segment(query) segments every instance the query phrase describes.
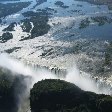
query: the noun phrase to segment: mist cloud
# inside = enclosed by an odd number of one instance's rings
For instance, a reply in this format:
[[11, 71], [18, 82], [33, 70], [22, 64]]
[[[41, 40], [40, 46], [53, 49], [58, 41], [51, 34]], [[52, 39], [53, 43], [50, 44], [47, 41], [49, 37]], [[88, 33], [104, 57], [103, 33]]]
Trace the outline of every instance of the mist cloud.
[[[8, 69], [18, 74], [21, 74], [25, 76], [29, 76], [32, 77], [32, 85], [29, 85], [30, 88], [32, 88], [34, 83], [35, 83], [43, 79], [58, 79], [59, 77], [52, 73], [47, 70], [40, 68], [42, 69], [37, 69], [35, 72], [34, 68], [32, 68], [15, 59], [13, 59], [6, 54], [1, 54], [0, 57], [0, 66]], [[81, 74], [79, 70], [77, 67], [78, 66], [75, 66], [69, 70], [68, 69], [68, 73], [65, 78], [63, 78], [63, 80], [66, 80], [67, 81], [75, 84], [83, 90], [87, 91], [91, 91], [100, 94], [98, 93], [102, 94], [100, 93], [106, 94], [110, 94], [112, 93], [111, 90], [112, 89], [109, 85], [109, 87], [103, 86], [100, 88], [100, 87], [102, 83], [97, 81], [97, 82], [91, 78], [89, 76], [91, 75], [83, 72]], [[59, 79], [62, 79], [62, 78], [61, 78]]]

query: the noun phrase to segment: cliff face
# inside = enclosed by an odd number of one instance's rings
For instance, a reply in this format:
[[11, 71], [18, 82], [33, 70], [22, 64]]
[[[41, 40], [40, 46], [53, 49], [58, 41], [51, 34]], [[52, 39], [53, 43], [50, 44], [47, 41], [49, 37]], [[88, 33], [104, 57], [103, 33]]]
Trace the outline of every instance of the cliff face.
[[31, 111], [34, 112], [111, 112], [112, 108], [112, 98], [111, 96], [103, 95], [99, 95], [91, 92], [87, 92], [83, 91], [73, 84], [61, 80], [49, 79], [45, 79], [47, 80], [43, 80], [35, 84], [33, 88], [31, 89], [30, 98]]

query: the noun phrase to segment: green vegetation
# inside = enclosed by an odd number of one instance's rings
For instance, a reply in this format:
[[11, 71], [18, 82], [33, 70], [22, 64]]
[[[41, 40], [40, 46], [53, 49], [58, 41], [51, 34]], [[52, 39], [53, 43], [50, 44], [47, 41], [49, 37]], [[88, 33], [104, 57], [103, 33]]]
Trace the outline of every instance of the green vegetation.
[[109, 6], [108, 4], [108, 9], [111, 10], [112, 10], [112, 4], [110, 4]]
[[30, 95], [30, 99], [31, 111], [34, 112], [111, 112], [112, 108], [112, 97], [107, 95], [98, 95], [94, 93], [90, 92], [86, 92], [80, 89], [76, 86], [75, 85], [65, 81], [56, 79], [48, 79], [40, 81], [39, 82], [35, 84], [31, 90]]
[[[15, 105], [14, 96], [12, 91], [13, 87], [12, 86], [12, 82], [13, 78], [8, 76], [10, 75], [8, 74], [7, 76], [0, 68], [0, 111], [3, 112], [8, 112], [9, 111], [14, 112], [15, 109], [13, 108]], [[11, 100], [11, 104], [10, 102]]]
[[101, 5], [105, 4], [109, 5], [112, 4], [112, 1], [110, 0], [77, 0], [80, 1], [84, 1], [94, 4]]
[[109, 53], [105, 53], [105, 58], [104, 65], [110, 65], [111, 63], [111, 57]]
[[112, 109], [112, 98], [108, 96], [105, 97], [100, 99], [99, 98], [98, 104], [99, 102], [99, 108], [100, 112], [110, 112]]
[[90, 23], [89, 18], [85, 18], [87, 19], [82, 20], [79, 26], [79, 29], [86, 28], [88, 26], [89, 26]]
[[50, 27], [47, 22], [48, 22], [48, 19], [49, 15], [47, 11], [45, 10], [38, 10], [38, 12], [35, 12], [29, 11], [25, 13], [22, 14], [26, 17], [28, 17], [30, 18], [22, 21], [26, 22], [24, 23], [24, 27], [26, 30], [24, 31], [29, 31], [31, 28], [30, 22], [32, 22], [34, 26], [31, 31], [31, 36], [24, 38], [26, 39], [21, 39], [23, 40], [32, 39], [36, 37], [41, 36], [47, 33], [48, 33], [48, 32], [50, 28]]
[[43, 57], [48, 56], [54, 53], [53, 48], [49, 48], [51, 49], [46, 50], [41, 54], [43, 55], [39, 55]]
[[0, 23], [2, 23], [2, 20], [0, 18]]
[[112, 43], [110, 42], [106, 49], [105, 53], [105, 57], [103, 58], [105, 58], [104, 61], [104, 65], [107, 66], [107, 65], [110, 66], [112, 65]]
[[22, 47], [13, 47], [13, 48], [5, 50], [4, 52], [9, 53], [9, 54], [15, 51], [16, 52]]
[[26, 36], [28, 37], [23, 37], [18, 41], [22, 41], [32, 39], [30, 35]]
[[34, 7], [34, 8], [39, 5], [45, 2], [47, 2], [47, 0], [37, 0], [37, 3]]
[[22, 95], [20, 94], [23, 94], [26, 88], [26, 85], [24, 83], [24, 78], [26, 78], [20, 75], [16, 76], [13, 74], [12, 76], [12, 73], [8, 70], [1, 68], [0, 69], [0, 112], [18, 112], [19, 100], [20, 96]]
[[17, 3], [10, 3], [4, 4], [0, 3], [0, 18], [5, 17], [12, 14], [17, 12], [23, 9], [24, 8], [28, 7], [30, 4], [30, 2], [19, 2]]
[[22, 21], [22, 25], [21, 25], [23, 32], [28, 32], [29, 33], [32, 27], [31, 22], [27, 19], [26, 19]]
[[98, 16], [94, 17], [88, 18], [82, 20], [79, 25], [79, 29], [82, 29], [87, 27], [91, 24], [90, 23], [94, 22], [92, 23], [97, 23], [99, 27], [100, 26], [101, 26], [107, 23], [110, 23], [108, 24], [112, 23], [112, 19], [110, 17], [104, 16]]
[[13, 23], [11, 23], [8, 27], [3, 30], [4, 31], [15, 31], [14, 28], [16, 24], [17, 26], [17, 23], [15, 22]]
[[109, 10], [112, 10], [112, 0], [76, 0], [79, 1], [83, 1], [88, 2], [92, 4], [99, 5], [107, 5]]
[[92, 17], [90, 18], [94, 21], [92, 22], [97, 22], [99, 26], [101, 26], [105, 24], [106, 23], [111, 23], [112, 21], [112, 19], [105, 16], [100, 16], [102, 17], [98, 16], [96, 17]]
[[54, 3], [56, 4], [55, 5], [63, 6], [65, 4], [63, 2], [59, 1], [58, 1]]
[[1, 43], [4, 43], [13, 38], [13, 37], [12, 33], [6, 32], [7, 33], [3, 33], [1, 37], [0, 36]]
[[60, 1], [56, 1], [58, 2], [54, 2], [56, 3], [54, 4], [63, 8], [69, 8], [69, 6], [64, 5], [64, 3]]

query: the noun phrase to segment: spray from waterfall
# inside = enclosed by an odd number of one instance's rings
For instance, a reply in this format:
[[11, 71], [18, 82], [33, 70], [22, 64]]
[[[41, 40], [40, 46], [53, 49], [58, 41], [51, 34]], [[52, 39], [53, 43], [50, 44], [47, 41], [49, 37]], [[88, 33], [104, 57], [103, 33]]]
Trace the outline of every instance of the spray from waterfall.
[[[78, 66], [75, 66], [67, 71], [66, 77], [59, 77], [59, 74], [57, 75], [49, 70], [48, 70], [44, 68], [37, 68], [36, 70], [32, 67], [28, 66], [17, 60], [12, 58], [6, 54], [1, 54], [0, 57], [0, 67], [7, 69], [11, 71], [12, 71], [12, 75], [17, 75], [17, 76], [21, 74], [27, 77], [24, 81], [25, 85], [27, 85], [27, 89], [23, 90], [22, 94], [18, 94], [18, 91], [14, 91], [17, 93], [15, 93], [18, 101], [17, 102], [18, 112], [22, 112], [24, 109], [24, 104], [28, 102], [28, 98], [30, 93], [30, 90], [36, 82], [40, 81], [44, 79], [60, 79], [73, 83], [79, 87], [83, 90], [87, 91], [91, 91], [97, 93], [97, 94], [101, 93], [106, 94], [112, 94], [112, 87], [107, 85], [108, 86], [104, 86], [103, 83], [97, 81], [97, 82], [89, 77], [90, 75], [86, 73], [82, 72], [81, 73], [77, 67]], [[31, 109], [28, 106], [29, 110]], [[101, 88], [100, 86], [101, 84]]]
[[4, 68], [8, 69], [18, 74], [21, 74], [25, 76], [30, 76], [32, 79], [32, 84], [29, 85], [29, 88], [32, 88], [33, 84], [41, 80], [46, 79], [59, 79], [59, 78], [75, 84], [82, 89], [86, 91], [90, 91], [94, 92], [98, 94], [111, 94], [111, 89], [112, 89], [109, 85], [109, 87], [102, 86], [102, 88], [99, 88], [99, 85], [102, 83], [97, 81], [97, 82], [89, 77], [89, 74], [83, 72], [81, 73], [75, 65], [72, 69], [68, 70], [67, 74], [65, 78], [61, 78], [57, 76], [51, 72], [45, 69], [39, 69], [35, 70], [32, 68], [20, 62], [15, 59], [13, 59], [6, 54], [1, 54], [0, 57], [0, 66]]
[[0, 57], [0, 66], [9, 70], [15, 73], [14, 75], [22, 74], [22, 75], [26, 76], [30, 76], [32, 79], [32, 85], [37, 82], [43, 79], [50, 79], [48, 78], [54, 79], [55, 78], [56, 80], [57, 77], [55, 75], [44, 69], [37, 69], [36, 71], [32, 68], [28, 66], [27, 66], [21, 62], [15, 59], [13, 59], [6, 54], [1, 54]]

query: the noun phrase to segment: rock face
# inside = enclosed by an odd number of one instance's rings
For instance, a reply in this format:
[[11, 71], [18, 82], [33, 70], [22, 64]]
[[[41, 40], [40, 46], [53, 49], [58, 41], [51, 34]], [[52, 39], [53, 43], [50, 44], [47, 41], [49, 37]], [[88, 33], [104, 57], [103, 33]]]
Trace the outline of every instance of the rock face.
[[112, 97], [107, 95], [98, 95], [94, 93], [90, 92], [86, 92], [80, 89], [76, 86], [75, 85], [68, 82], [62, 80], [50, 79], [45, 79], [47, 80], [43, 80], [35, 84], [33, 88], [31, 90], [30, 94], [30, 98], [31, 112], [111, 112], [112, 110]]

